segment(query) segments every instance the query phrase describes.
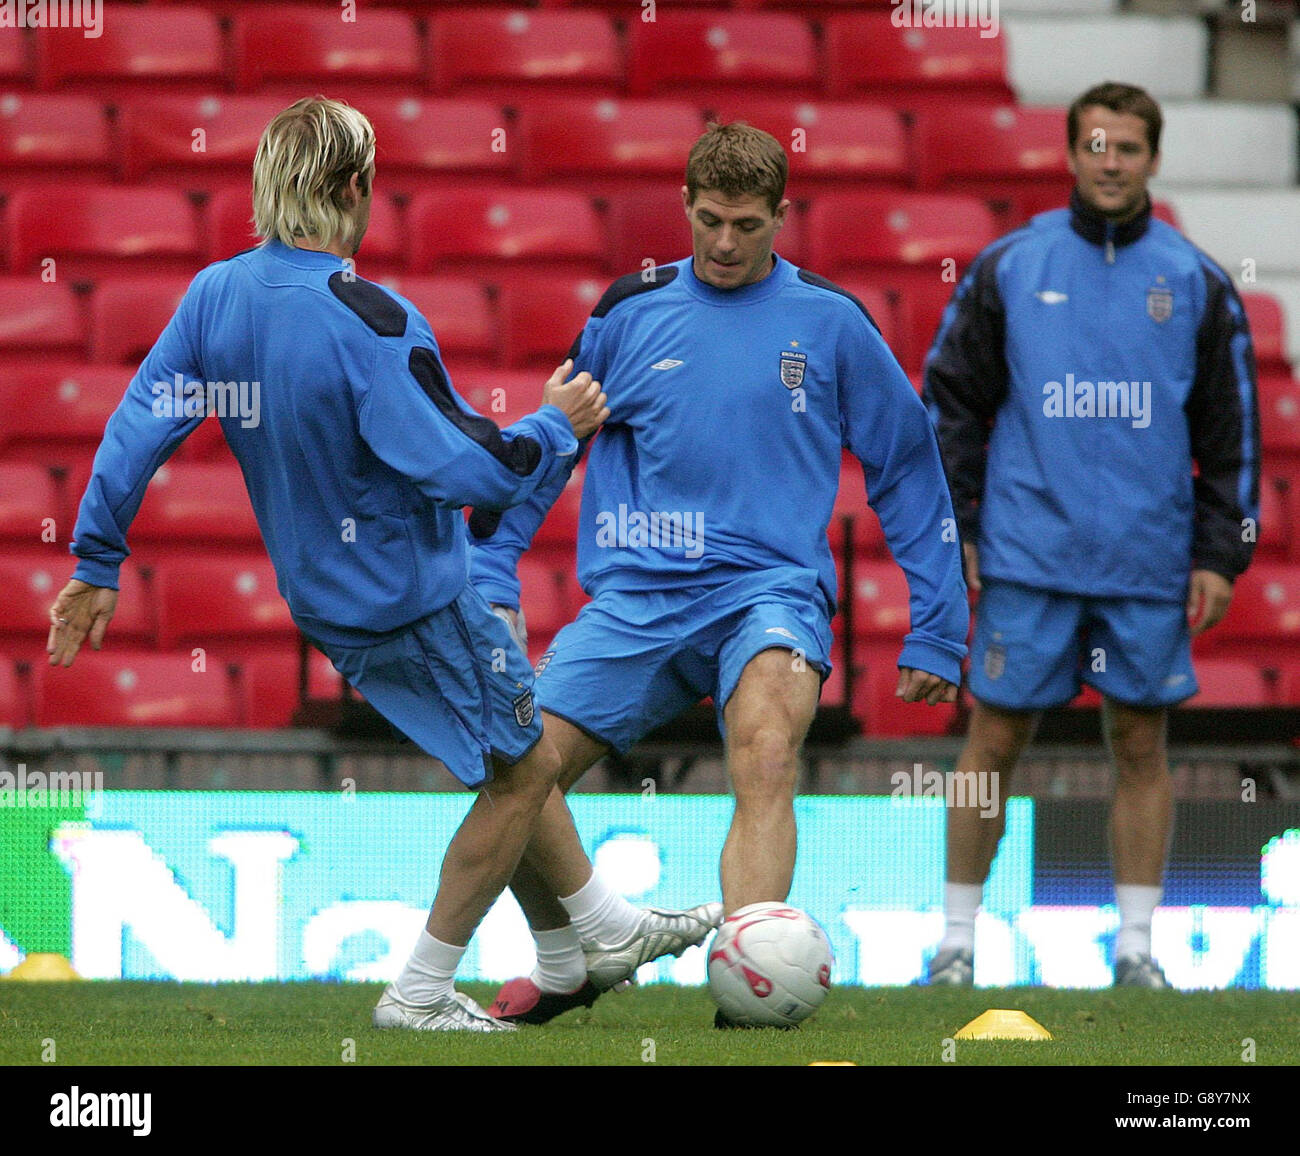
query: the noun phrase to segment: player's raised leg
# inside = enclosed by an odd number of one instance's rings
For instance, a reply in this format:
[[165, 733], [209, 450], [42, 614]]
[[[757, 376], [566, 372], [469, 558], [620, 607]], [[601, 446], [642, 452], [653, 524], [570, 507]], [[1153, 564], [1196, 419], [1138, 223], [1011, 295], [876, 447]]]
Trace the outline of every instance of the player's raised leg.
[[495, 760], [493, 780], [483, 786], [444, 854], [438, 890], [426, 926], [400, 977], [385, 992], [373, 1014], [376, 1027], [403, 1027], [430, 1030], [500, 1030], [503, 1025], [454, 988], [454, 977], [472, 933], [503, 890], [517, 866], [538, 817], [558, 775], [561, 760], [546, 735], [513, 767]]
[[945, 893], [945, 933], [928, 971], [928, 983], [965, 986], [973, 982], [974, 921], [982, 900], [983, 889], [1005, 827], [1005, 807], [1014, 768], [1035, 727], [1038, 716], [1034, 712], [1010, 711], [977, 701], [972, 712], [967, 741], [957, 761], [955, 773], [966, 776], [997, 775], [999, 805], [993, 815], [986, 815], [978, 800], [979, 791], [962, 796], [966, 806], [954, 805], [947, 810], [947, 863]]
[[820, 674], [795, 651], [774, 648], [761, 651], [747, 663], [724, 709], [727, 764], [736, 799], [734, 817], [722, 852], [721, 869], [724, 908], [728, 913], [755, 902], [785, 900], [793, 878], [797, 839], [793, 803], [798, 777], [800, 748], [815, 714], [820, 688]]
[[567, 1010], [590, 1006], [601, 993], [634, 976], [638, 967], [664, 955], [676, 955], [703, 940], [722, 914], [715, 903], [680, 912], [635, 907], [597, 875], [583, 849], [563, 795], [609, 748], [566, 720], [543, 711], [545, 732], [554, 742], [560, 758], [559, 782], [548, 798], [510, 886], [530, 925], [538, 962], [532, 974], [504, 984], [488, 1013], [507, 1022], [544, 1023]]
[[1173, 794], [1166, 747], [1166, 710], [1129, 707], [1106, 696], [1103, 700], [1103, 728], [1116, 769], [1117, 776], [1110, 823], [1110, 834], [1120, 926], [1115, 945], [1115, 985], [1167, 988], [1166, 978], [1151, 954], [1151, 919], [1160, 899], [1173, 822]]

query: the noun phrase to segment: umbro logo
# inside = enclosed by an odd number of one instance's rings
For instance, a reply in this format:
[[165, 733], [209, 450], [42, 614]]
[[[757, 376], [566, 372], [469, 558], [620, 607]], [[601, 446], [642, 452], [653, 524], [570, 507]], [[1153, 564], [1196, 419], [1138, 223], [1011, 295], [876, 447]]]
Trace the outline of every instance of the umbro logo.
[[1068, 295], [1059, 291], [1049, 290], [1035, 292], [1036, 297], [1045, 304], [1053, 305], [1062, 303], [1068, 301]]
[[797, 636], [787, 629], [779, 627], [767, 628], [766, 633], [776, 634], [793, 640], [797, 640]]
[[649, 367], [655, 370], [669, 370], [677, 367], [683, 364], [682, 360], [668, 358], [660, 361]]

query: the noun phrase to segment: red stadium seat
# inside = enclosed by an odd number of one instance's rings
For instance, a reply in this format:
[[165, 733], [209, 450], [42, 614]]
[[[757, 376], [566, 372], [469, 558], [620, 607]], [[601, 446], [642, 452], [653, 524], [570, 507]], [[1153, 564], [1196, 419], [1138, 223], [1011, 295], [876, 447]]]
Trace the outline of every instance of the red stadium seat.
[[1271, 294], [1259, 292], [1241, 293], [1242, 302], [1245, 308], [1251, 333], [1257, 367], [1261, 373], [1279, 374], [1290, 372], [1286, 343], [1286, 320], [1281, 302]]
[[53, 357], [84, 357], [86, 339], [82, 306], [67, 280], [44, 281], [38, 276], [0, 276], [0, 358], [9, 363], [37, 354], [42, 361]]
[[1261, 441], [1262, 449], [1266, 455], [1274, 453], [1286, 455], [1292, 458], [1300, 456], [1300, 382], [1288, 373], [1262, 372], [1258, 377]]
[[809, 265], [828, 274], [849, 268], [874, 271], [925, 268], [926, 277], [936, 280], [943, 271], [942, 261], [951, 257], [960, 271], [986, 245], [997, 237], [990, 210], [975, 197], [881, 190], [855, 193], [824, 193], [814, 201], [807, 216]]
[[375, 129], [377, 141], [376, 162], [379, 186], [383, 191], [412, 194], [429, 189], [434, 182], [454, 187], [469, 177], [500, 178], [511, 175], [516, 149], [506, 147], [506, 119], [499, 105], [483, 99], [418, 99], [409, 97], [367, 100], [365, 110]]
[[1272, 665], [1289, 658], [1300, 657], [1300, 566], [1268, 561], [1257, 561], [1235, 581], [1232, 602], [1223, 620], [1203, 636], [1203, 647], [1218, 656], [1227, 656]]
[[[903, 637], [910, 629], [910, 609], [908, 585], [902, 570], [893, 562], [872, 562], [862, 561], [855, 567], [855, 585], [853, 593], [855, 621], [853, 634], [860, 639], [891, 643], [901, 648]], [[848, 591], [843, 591], [842, 597], [848, 596]]]
[[868, 98], [903, 109], [948, 108], [956, 104], [974, 102], [1014, 104], [1016, 97], [1006, 80], [1005, 37], [982, 37], [977, 27], [906, 28], [894, 26], [891, 12], [832, 15], [825, 22], [829, 95], [844, 98]]
[[576, 609], [571, 603], [570, 589], [562, 569], [531, 553], [527, 553], [519, 559], [518, 574], [521, 584], [521, 606], [524, 611], [530, 639], [540, 642], [548, 639], [571, 620]]
[[563, 361], [574, 340], [582, 331], [606, 287], [606, 279], [534, 275], [530, 278], [518, 278], [501, 290], [500, 303], [503, 355], [508, 366], [521, 368], [534, 368], [547, 372]]
[[185, 462], [164, 464], [155, 472], [128, 535], [136, 557], [144, 561], [158, 555], [148, 549], [149, 542], [164, 547], [182, 547], [190, 557], [196, 544], [208, 554], [214, 546], [241, 550], [245, 555], [262, 547], [262, 540], [239, 466], [232, 461], [228, 463]]
[[[582, 491], [585, 474], [585, 464], [580, 464], [574, 470], [564, 488], [534, 536], [533, 544], [542, 548], [551, 547], [573, 551], [576, 547], [579, 529]], [[571, 611], [576, 613], [576, 607], [571, 607]]]
[[669, 11], [662, 20], [629, 22], [628, 92], [637, 95], [680, 93], [710, 99], [741, 86], [766, 91], [792, 90], [810, 97], [820, 88], [816, 47], [810, 23], [798, 15], [783, 13], [764, 13]]
[[98, 726], [235, 727], [240, 725], [238, 702], [227, 670], [221, 663], [205, 662], [205, 669], [195, 670], [195, 660], [190, 651], [163, 654], [106, 649], [99, 653], [82, 651], [70, 668], [53, 668], [43, 664], [33, 666], [36, 695], [36, 724], [41, 727], [64, 726]]
[[185, 275], [164, 275], [153, 277], [129, 277], [100, 281], [91, 298], [91, 356], [95, 361], [139, 365], [173, 316], [192, 279]]
[[432, 86], [436, 92], [485, 92], [508, 103], [526, 105], [538, 89], [610, 93], [623, 88], [622, 56], [615, 27], [608, 16], [594, 12], [558, 12], [470, 8], [433, 14], [428, 23]]
[[474, 369], [459, 377], [452, 375], [454, 388], [472, 409], [504, 428], [537, 409], [542, 403], [542, 391], [549, 372], [512, 370]]
[[521, 142], [521, 173], [526, 181], [540, 183], [564, 177], [589, 192], [602, 194], [643, 189], [646, 177], [658, 177], [679, 191], [688, 151], [704, 130], [705, 123], [695, 105], [669, 100], [618, 100], [610, 98], [547, 97], [531, 101], [521, 109], [518, 130]]
[[1289, 479], [1276, 475], [1266, 469], [1260, 479], [1259, 522], [1255, 558], [1285, 559], [1289, 554], [1295, 538], [1292, 527], [1291, 500], [1292, 496]]
[[145, 186], [79, 186], [68, 185], [22, 188], [10, 197], [8, 227], [11, 268], [20, 273], [40, 270], [46, 258], [54, 258], [59, 279], [121, 274], [139, 271], [194, 272], [198, 266], [201, 248], [194, 209], [181, 191]]
[[[299, 657], [296, 649], [289, 648], [277, 651], [252, 654], [234, 659], [242, 677], [244, 725], [253, 728], [279, 728], [289, 726], [299, 705]], [[308, 648], [308, 698], [325, 700], [339, 700], [345, 683], [327, 657], [313, 647]]]
[[8, 92], [0, 97], [0, 188], [8, 190], [25, 183], [91, 178], [109, 180], [114, 174], [117, 162], [105, 105], [90, 96], [54, 94], [20, 94]]
[[0, 31], [0, 81], [7, 86], [26, 88], [32, 83], [34, 71], [31, 44], [26, 29], [15, 27], [2, 27]]
[[785, 148], [789, 159], [790, 181], [786, 195], [799, 196], [809, 191], [848, 183], [902, 185], [911, 179], [911, 158], [907, 130], [898, 112], [886, 106], [855, 102], [812, 101], [741, 94], [725, 101], [717, 110], [720, 123], [743, 120], [772, 134]]
[[[72, 575], [77, 560], [68, 553], [68, 533], [61, 533], [59, 543], [37, 550], [7, 551], [0, 553], [0, 586], [6, 593], [0, 603], [0, 635], [8, 649], [18, 657], [43, 662], [49, 627], [49, 608]], [[151, 644], [155, 636], [152, 605], [139, 569], [131, 558], [121, 566], [118, 604], [109, 628], [108, 639], [126, 643]]]
[[1200, 691], [1183, 705], [1190, 707], [1260, 707], [1274, 705], [1277, 700], [1273, 685], [1265, 671], [1253, 663], [1233, 659], [1197, 658], [1193, 664]]
[[430, 324], [444, 360], [451, 367], [479, 367], [497, 362], [498, 340], [496, 319], [489, 288], [478, 280], [466, 277], [403, 277], [384, 277], [381, 283], [408, 299]]
[[903, 332], [898, 351], [900, 361], [910, 369], [918, 368], [938, 329], [939, 320], [963, 271], [978, 252], [998, 236], [992, 212], [977, 198], [959, 194], [927, 194], [882, 190], [857, 193], [825, 193], [815, 200], [807, 216], [808, 265], [834, 280], [848, 275], [900, 295], [899, 318]]
[[420, 39], [412, 14], [368, 8], [352, 21], [341, 20], [339, 11], [315, 9], [302, 5], [268, 5], [238, 12], [234, 18], [234, 76], [240, 91], [253, 91], [272, 84], [292, 100], [315, 91], [349, 100], [355, 94], [387, 89], [393, 95], [407, 95], [418, 88], [423, 79]]
[[57, 532], [61, 512], [58, 489], [49, 469], [35, 463], [15, 461], [0, 461], [0, 538], [8, 542], [35, 548], [41, 545], [43, 533], [47, 535], [51, 527], [47, 519], [52, 519]]
[[[127, 368], [114, 366], [42, 364], [37, 362], [0, 371], [0, 413], [5, 414], [0, 436], [7, 436], [6, 457], [66, 465], [69, 461], [80, 460], [101, 441], [106, 422], [124, 394], [133, 374]], [[76, 450], [70, 457], [61, 456], [60, 450]]]
[[957, 713], [957, 703], [940, 703], [933, 706], [923, 702], [907, 703], [895, 695], [899, 674], [897, 664], [898, 650], [879, 648], [868, 653], [866, 669], [858, 676], [853, 693], [852, 714], [863, 723], [864, 735], [869, 738], [901, 738], [916, 735], [938, 736], [950, 733]]
[[[616, 193], [608, 198], [607, 223], [611, 238], [610, 253], [610, 272], [615, 276], [644, 271], [646, 259], [658, 264], [668, 264], [692, 255], [692, 233], [681, 198], [680, 185], [665, 181], [652, 187]], [[775, 236], [774, 249], [779, 255], [795, 264], [802, 265], [804, 253], [802, 217], [792, 204], [782, 229]]]
[[77, 28], [48, 29], [36, 36], [38, 84], [43, 88], [78, 88], [112, 96], [141, 86], [159, 94], [225, 88], [224, 45], [217, 14], [203, 7], [171, 7], [114, 5], [104, 15], [100, 36], [88, 38]]
[[413, 199], [407, 211], [411, 272], [468, 272], [500, 281], [530, 267], [539, 271], [550, 268], [602, 275], [605, 247], [601, 223], [590, 200], [580, 193], [556, 189], [468, 188], [423, 194]]
[[239, 557], [174, 558], [156, 566], [155, 583], [159, 606], [159, 642], [163, 647], [177, 647], [192, 643], [229, 646], [237, 642], [245, 646], [296, 641], [298, 634], [285, 603], [278, 592], [273, 567], [264, 554]]
[[256, 246], [259, 239], [253, 228], [252, 215], [251, 188], [221, 188], [210, 197], [205, 210], [205, 259], [209, 262], [222, 260]]
[[889, 554], [879, 519], [868, 503], [861, 464], [851, 454], [843, 452], [839, 486], [827, 534], [831, 548], [838, 560], [843, 545], [844, 535], [843, 519], [847, 516], [853, 519], [852, 529], [855, 554], [860, 557], [888, 558]]
[[29, 724], [29, 711], [19, 681], [13, 660], [6, 655], [0, 653], [0, 726], [19, 728]]
[[260, 136], [268, 124], [285, 106], [285, 100], [273, 97], [207, 93], [202, 95], [136, 97], [123, 102], [118, 112], [123, 144], [122, 165], [124, 178], [131, 181], [147, 178], [210, 188], [214, 182], [247, 184]]
[[918, 114], [913, 128], [918, 187], [925, 190], [963, 192], [1005, 205], [1006, 224], [1023, 220], [1047, 200], [1064, 205], [1068, 201], [1073, 182], [1067, 166], [1068, 149], [1065, 134], [1066, 115], [1063, 109], [953, 104]]

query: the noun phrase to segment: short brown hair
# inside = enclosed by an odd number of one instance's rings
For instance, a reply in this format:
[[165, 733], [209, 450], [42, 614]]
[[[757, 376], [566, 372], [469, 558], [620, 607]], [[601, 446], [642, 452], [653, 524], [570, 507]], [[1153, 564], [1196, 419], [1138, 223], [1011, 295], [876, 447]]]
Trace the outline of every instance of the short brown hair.
[[1102, 106], [1115, 113], [1136, 115], [1145, 122], [1148, 143], [1153, 156], [1158, 153], [1163, 122], [1160, 106], [1143, 88], [1118, 82], [1105, 82], [1090, 89], [1077, 98], [1070, 106], [1067, 115], [1068, 146], [1071, 151], [1075, 148], [1080, 118], [1084, 109], [1090, 106]]
[[775, 212], [784, 195], [788, 171], [788, 160], [780, 143], [768, 133], [738, 120], [729, 124], [710, 123], [707, 130], [693, 145], [688, 158], [686, 180], [689, 201], [693, 203], [699, 189], [717, 190], [730, 197], [759, 196], [766, 198], [771, 212]]

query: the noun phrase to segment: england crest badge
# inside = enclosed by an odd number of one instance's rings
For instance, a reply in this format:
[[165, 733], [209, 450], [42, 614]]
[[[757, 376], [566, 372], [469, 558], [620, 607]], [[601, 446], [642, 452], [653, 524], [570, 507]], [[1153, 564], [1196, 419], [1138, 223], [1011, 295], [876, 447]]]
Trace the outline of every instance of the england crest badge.
[[783, 350], [780, 356], [780, 379], [787, 389], [792, 390], [799, 387], [803, 384], [807, 359], [806, 353], [788, 350]]
[[1149, 316], [1158, 323], [1166, 322], [1172, 315], [1173, 307], [1173, 293], [1169, 288], [1157, 285], [1149, 288], [1147, 295], [1147, 311]]

